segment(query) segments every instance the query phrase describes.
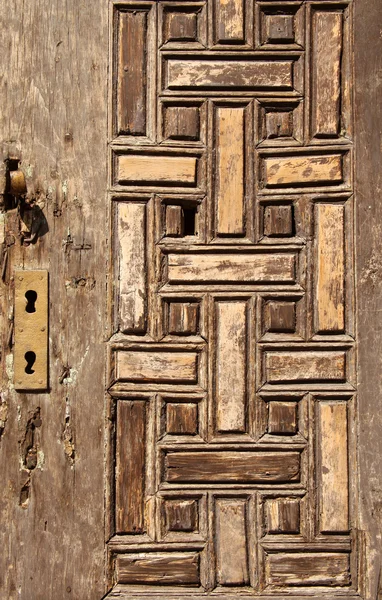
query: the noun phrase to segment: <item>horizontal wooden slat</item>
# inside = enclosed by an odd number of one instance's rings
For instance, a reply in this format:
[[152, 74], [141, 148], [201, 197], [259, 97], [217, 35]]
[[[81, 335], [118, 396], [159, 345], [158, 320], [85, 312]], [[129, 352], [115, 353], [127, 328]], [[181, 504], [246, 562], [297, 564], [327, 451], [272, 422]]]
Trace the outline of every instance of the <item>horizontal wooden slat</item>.
[[165, 463], [166, 470], [164, 480], [174, 483], [182, 482], [186, 483], [197, 482], [203, 483], [222, 482], [239, 482], [250, 483], [273, 482], [295, 482], [300, 480], [300, 454], [296, 452], [264, 452], [222, 451], [200, 452], [184, 451], [186, 452], [167, 452]]
[[170, 283], [238, 283], [294, 283], [296, 278], [296, 254], [291, 252], [275, 254], [255, 253], [237, 253], [216, 253], [196, 254], [188, 253], [181, 254], [169, 253], [168, 258], [168, 279]]
[[119, 380], [148, 382], [193, 383], [197, 381], [197, 354], [194, 352], [171, 352], [163, 350], [132, 351], [131, 350], [117, 352], [117, 376]]
[[267, 556], [266, 563], [266, 569], [267, 583], [271, 584], [291, 586], [344, 586], [350, 584], [349, 561], [349, 555], [345, 553], [295, 553], [293, 554], [271, 554]]
[[233, 87], [245, 88], [246, 90], [269, 89], [293, 90], [293, 61], [288, 59], [284, 60], [263, 61], [257, 60], [227, 60], [171, 59], [167, 60], [167, 84], [169, 89], [203, 88], [208, 89], [225, 89]]
[[329, 154], [331, 155], [295, 156], [288, 156], [268, 157], [264, 158], [264, 185], [267, 187], [280, 187], [300, 185], [311, 185], [334, 184], [342, 183], [343, 179], [343, 160], [341, 154]]
[[196, 157], [186, 156], [138, 155], [129, 154], [123, 155], [117, 157], [117, 177], [118, 183], [129, 183], [168, 184], [181, 184], [188, 185], [196, 183], [197, 161]]
[[265, 368], [266, 381], [272, 383], [276, 383], [284, 381], [343, 381], [346, 379], [346, 353], [343, 351], [290, 351], [286, 352], [270, 351], [266, 353]]
[[134, 554], [118, 556], [117, 563], [118, 582], [127, 584], [164, 585], [199, 585], [199, 557], [198, 553], [149, 553], [145, 554]]

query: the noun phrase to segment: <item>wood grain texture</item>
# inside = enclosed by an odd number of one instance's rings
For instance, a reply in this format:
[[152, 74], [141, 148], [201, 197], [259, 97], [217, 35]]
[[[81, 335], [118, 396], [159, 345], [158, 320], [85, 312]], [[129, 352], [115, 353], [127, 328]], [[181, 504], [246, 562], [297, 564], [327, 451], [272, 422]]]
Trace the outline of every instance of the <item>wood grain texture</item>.
[[277, 282], [282, 283], [294, 283], [296, 276], [296, 257], [294, 253], [273, 254], [259, 253], [236, 253], [179, 254], [171, 253], [168, 256], [168, 279], [170, 283], [230, 283], [234, 284], [247, 283]]
[[306, 185], [338, 184], [343, 181], [343, 172], [342, 157], [339, 153], [334, 155], [312, 156], [268, 157], [264, 159], [264, 182], [266, 187], [276, 187]]
[[147, 328], [147, 289], [146, 254], [147, 250], [146, 221], [146, 204], [132, 202], [118, 203], [117, 213], [119, 270], [118, 274], [119, 288], [118, 293], [119, 309], [119, 329], [125, 333], [145, 333]]
[[293, 402], [270, 401], [269, 405], [268, 426], [268, 432], [272, 434], [295, 434], [297, 430], [297, 404]]
[[316, 285], [314, 309], [315, 313], [315, 328], [317, 332], [342, 333], [345, 328], [345, 274], [344, 205], [316, 204], [316, 228], [317, 250]]
[[[67, 596], [99, 600], [106, 593], [104, 561], [104, 394], [106, 295], [105, 267], [108, 254], [106, 247], [109, 231], [106, 200], [107, 180], [106, 142], [107, 138], [108, 8], [104, 1], [94, 0], [91, 6], [83, 0], [62, 2], [39, 0], [23, 5], [12, 0], [0, 10], [1, 31], [1, 55], [4, 66], [1, 84], [2, 109], [0, 116], [1, 142], [15, 140], [22, 150], [22, 168], [26, 174], [28, 198], [39, 198], [49, 230], [33, 244], [20, 246], [19, 223], [13, 212], [1, 213], [0, 221], [14, 243], [8, 248], [5, 278], [0, 284], [2, 348], [1, 355], [1, 395], [8, 408], [6, 423], [1, 436], [1, 470], [5, 483], [0, 497], [4, 525], [0, 532], [2, 550], [0, 554], [0, 597], [8, 600], [51, 599]], [[10, 278], [15, 268], [48, 270], [50, 279], [49, 329], [49, 393], [16, 393], [12, 386], [12, 349], [7, 344], [10, 323], [7, 316], [13, 305], [13, 286]], [[41, 425], [37, 427], [36, 468], [20, 471], [19, 441], [24, 439], [31, 418], [39, 406]]]
[[166, 432], [172, 434], [184, 434], [195, 435], [198, 430], [198, 409], [197, 404], [191, 403], [182, 403], [168, 402], [166, 405]]
[[194, 352], [171, 352], [163, 350], [129, 351], [129, 350], [117, 352], [117, 375], [118, 379], [126, 381], [146, 382], [193, 383], [197, 382], [197, 354]]
[[271, 499], [267, 500], [266, 505], [267, 529], [268, 533], [274, 534], [287, 533], [299, 533], [300, 529], [300, 501], [297, 499], [290, 499]]
[[225, 89], [233, 87], [251, 89], [274, 89], [293, 90], [293, 60], [277, 61], [268, 61], [254, 60], [250, 61], [218, 60], [206, 60], [168, 59], [166, 64], [167, 70], [167, 86], [169, 90], [185, 90], [189, 88], [212, 89]]
[[231, 302], [218, 301], [216, 305], [216, 358], [215, 369], [216, 377], [215, 386], [216, 428], [218, 432], [246, 432], [246, 384], [247, 362], [247, 302]]
[[244, 206], [245, 196], [244, 147], [244, 135], [245, 109], [241, 107], [230, 108], [218, 107], [216, 111], [216, 152], [217, 156], [216, 175], [217, 235], [244, 235]]
[[196, 553], [159, 553], [137, 554], [123, 555], [117, 558], [118, 583], [154, 585], [156, 584], [167, 585], [197, 585], [199, 582], [199, 555]]
[[208, 483], [217, 482], [228, 483], [233, 482], [258, 483], [270, 481], [279, 482], [288, 482], [299, 481], [300, 475], [300, 455], [296, 452], [253, 452], [231, 451], [189, 452], [183, 451], [181, 452], [167, 452], [165, 462], [166, 470], [165, 477], [166, 481], [176, 483], [181, 482], [185, 483], [200, 482]]
[[348, 464], [348, 435], [347, 406], [345, 402], [320, 401], [317, 406], [318, 412], [319, 442], [318, 446], [319, 462], [318, 470], [319, 508], [319, 527], [321, 532], [331, 533], [349, 531], [349, 487]]
[[245, 11], [244, 0], [214, 0], [215, 15], [215, 38], [218, 43], [237, 43], [244, 42], [244, 13]]
[[136, 534], [145, 532], [145, 477], [146, 415], [146, 401], [119, 401], [117, 407], [117, 432], [116, 463], [116, 533], [127, 533]]
[[196, 500], [167, 500], [165, 503], [166, 525], [167, 531], [187, 531], [191, 532], [196, 530], [198, 526], [198, 508]]
[[118, 47], [119, 51], [118, 70], [118, 95], [117, 102], [118, 134], [146, 136], [146, 122], [147, 118], [146, 101], [147, 77], [146, 78], [147, 66], [146, 62], [147, 52], [147, 11], [133, 11], [119, 12], [119, 42]]
[[249, 584], [249, 572], [248, 567], [246, 523], [246, 500], [242, 499], [217, 499], [215, 511], [216, 517], [216, 539], [215, 537], [217, 560], [217, 583], [223, 586], [243, 586]]
[[164, 156], [158, 155], [154, 156], [129, 154], [129, 155], [118, 156], [117, 165], [117, 179], [119, 183], [141, 183], [158, 184], [162, 183], [169, 184], [196, 184], [196, 173], [197, 159], [193, 157], [177, 156]]
[[266, 363], [265, 367], [266, 375], [266, 381], [273, 383], [285, 381], [285, 382], [310, 381], [346, 381], [346, 355], [344, 351], [314, 351], [300, 352], [296, 351], [284, 352], [274, 352], [270, 351], [266, 353]]
[[349, 560], [349, 555], [345, 553], [308, 553], [304, 554], [300, 553], [290, 554], [284, 553], [282, 554], [268, 554], [266, 564], [266, 577], [269, 584], [292, 586], [346, 586], [350, 584]]
[[311, 122], [312, 135], [318, 137], [335, 137], [339, 135], [340, 121], [341, 75], [342, 33], [342, 27], [343, 15], [341, 10], [331, 10], [327, 11], [315, 10], [312, 16], [312, 56], [311, 60], [312, 94]]

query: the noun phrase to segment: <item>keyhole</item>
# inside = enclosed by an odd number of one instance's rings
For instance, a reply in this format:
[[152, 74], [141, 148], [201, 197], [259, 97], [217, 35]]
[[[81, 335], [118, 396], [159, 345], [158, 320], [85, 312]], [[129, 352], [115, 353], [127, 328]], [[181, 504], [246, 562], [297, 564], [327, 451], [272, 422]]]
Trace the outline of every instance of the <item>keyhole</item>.
[[31, 313], [32, 313], [36, 312], [35, 303], [37, 299], [37, 295], [36, 291], [32, 290], [28, 290], [25, 294], [26, 300], [27, 298], [26, 312]]
[[25, 360], [26, 360], [27, 364], [25, 368], [25, 373], [29, 374], [33, 374], [35, 372], [32, 368], [34, 364], [36, 359], [36, 355], [35, 352], [31, 351], [27, 351], [24, 356]]

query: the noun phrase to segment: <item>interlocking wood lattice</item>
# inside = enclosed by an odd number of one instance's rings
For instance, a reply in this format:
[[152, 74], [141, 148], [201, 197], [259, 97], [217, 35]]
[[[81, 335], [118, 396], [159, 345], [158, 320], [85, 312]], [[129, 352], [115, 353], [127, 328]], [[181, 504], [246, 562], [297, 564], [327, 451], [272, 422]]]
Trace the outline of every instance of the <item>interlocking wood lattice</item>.
[[136, 597], [198, 597], [214, 591], [224, 597], [307, 595], [319, 598], [332, 591], [347, 598], [357, 597], [357, 550], [354, 481], [355, 464], [352, 437], [354, 419], [353, 226], [351, 84], [351, 2], [275, 0], [166, 1], [112, 2], [112, 44], [113, 62], [110, 161], [113, 253], [113, 286], [111, 307], [115, 332], [110, 343], [110, 402], [109, 571], [112, 597], [125, 592]]

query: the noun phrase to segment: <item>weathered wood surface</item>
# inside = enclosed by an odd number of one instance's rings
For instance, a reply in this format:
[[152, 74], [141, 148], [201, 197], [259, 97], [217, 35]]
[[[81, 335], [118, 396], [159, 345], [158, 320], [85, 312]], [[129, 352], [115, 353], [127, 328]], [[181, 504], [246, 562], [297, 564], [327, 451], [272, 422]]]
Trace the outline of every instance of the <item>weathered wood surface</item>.
[[[104, 351], [105, 277], [107, 225], [106, 210], [106, 158], [105, 143], [107, 134], [106, 89], [108, 54], [107, 5], [97, 0], [90, 6], [82, 0], [63, 2], [39, 0], [24, 5], [12, 0], [1, 9], [2, 105], [0, 120], [1, 141], [4, 151], [0, 163], [7, 157], [7, 142], [15, 140], [21, 151], [21, 167], [26, 175], [28, 198], [38, 200], [49, 230], [34, 244], [21, 246], [16, 210], [0, 215], [2, 240], [4, 231], [9, 244], [4, 279], [0, 284], [2, 349], [1, 360], [1, 382], [3, 426], [1, 430], [0, 453], [2, 480], [1, 509], [0, 597], [9, 600], [44, 600], [69, 598], [99, 600], [105, 592], [104, 571], [104, 465]], [[13, 386], [12, 351], [9, 346], [13, 289], [12, 275], [15, 268], [49, 270], [49, 384], [49, 393], [15, 393]]]

